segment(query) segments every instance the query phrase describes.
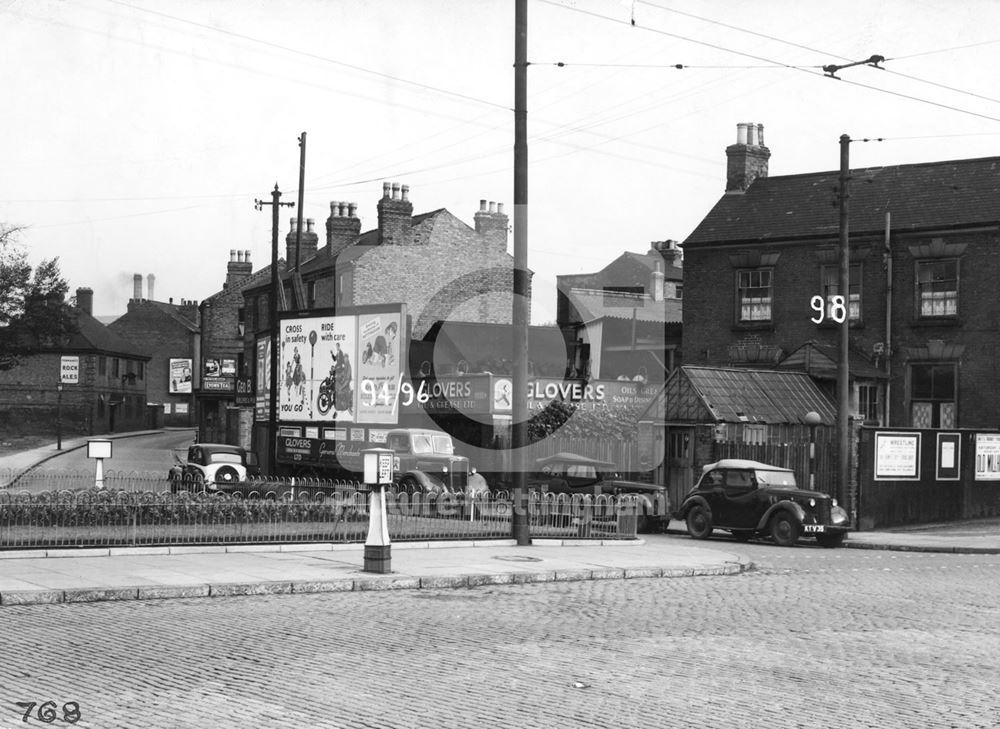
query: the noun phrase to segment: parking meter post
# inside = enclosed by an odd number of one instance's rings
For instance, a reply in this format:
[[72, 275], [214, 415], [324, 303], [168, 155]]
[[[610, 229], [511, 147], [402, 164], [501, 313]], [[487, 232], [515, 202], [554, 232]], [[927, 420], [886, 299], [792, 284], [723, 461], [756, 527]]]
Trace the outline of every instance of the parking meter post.
[[391, 573], [391, 545], [388, 531], [385, 486], [392, 482], [394, 452], [388, 449], [374, 448], [362, 451], [364, 462], [364, 483], [370, 489], [369, 504], [369, 527], [364, 549], [364, 562], [363, 571], [384, 574]]

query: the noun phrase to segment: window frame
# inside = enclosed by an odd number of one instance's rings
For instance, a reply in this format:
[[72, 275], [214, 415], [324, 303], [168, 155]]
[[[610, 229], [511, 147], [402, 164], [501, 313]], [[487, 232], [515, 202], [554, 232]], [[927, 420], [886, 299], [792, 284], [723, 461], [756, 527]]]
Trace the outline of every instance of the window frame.
[[[942, 429], [949, 429], [958, 427], [958, 401], [959, 379], [958, 363], [952, 361], [922, 362], [911, 362], [908, 366], [907, 400], [909, 421], [912, 427], [919, 427], [914, 424], [914, 407], [918, 404], [930, 404], [931, 410], [931, 419], [929, 428], [937, 430]], [[917, 368], [948, 368], [951, 373], [951, 390], [950, 397], [937, 397], [933, 395], [916, 397]], [[942, 423], [941, 414], [941, 404], [950, 404], [952, 409], [950, 421]], [[931, 378], [933, 384], [933, 374]]]
[[[918, 320], [942, 320], [955, 319], [959, 316], [960, 296], [960, 258], [956, 256], [944, 258], [923, 258], [915, 261], [914, 275], [915, 313]], [[953, 289], [939, 292], [932, 290], [927, 292], [931, 294], [939, 293], [944, 295], [938, 297], [939, 305], [947, 310], [949, 301], [953, 301], [953, 307], [951, 311], [938, 312], [932, 311], [925, 313], [924, 306], [925, 302], [924, 287], [954, 281]], [[927, 281], [921, 281], [921, 271], [947, 265], [954, 265], [954, 279], [931, 279]], [[935, 297], [925, 299], [933, 309]]]
[[[751, 268], [740, 268], [735, 271], [735, 311], [736, 323], [740, 325], [757, 325], [774, 323], [774, 266], [762, 266]], [[761, 302], [745, 304], [752, 308], [756, 306], [767, 306], [767, 317], [743, 317], [745, 302]], [[766, 274], [768, 280], [766, 286], [762, 285], [753, 286], [752, 274]], [[757, 289], [766, 289], [767, 297], [744, 297], [743, 292]], [[748, 274], [748, 286], [743, 286], [743, 275]]]
[[[855, 324], [863, 323], [863, 309], [862, 305], [863, 295], [863, 272], [861, 263], [850, 263], [849, 270], [848, 297], [847, 301], [848, 311], [848, 321]], [[839, 278], [840, 270], [839, 265], [826, 264], [821, 266], [820, 275], [820, 286], [821, 294], [825, 303], [825, 321], [832, 321], [832, 308], [831, 297], [839, 295]]]

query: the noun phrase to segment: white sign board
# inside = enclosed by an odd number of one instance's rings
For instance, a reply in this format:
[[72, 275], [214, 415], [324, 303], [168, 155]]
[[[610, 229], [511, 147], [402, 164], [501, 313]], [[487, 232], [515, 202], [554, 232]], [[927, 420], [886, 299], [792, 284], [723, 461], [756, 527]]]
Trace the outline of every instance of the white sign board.
[[60, 383], [65, 384], [79, 384], [79, 356], [61, 356], [60, 365]]
[[1000, 480], [1000, 434], [991, 434], [977, 433], [975, 437], [975, 472], [974, 481], [993, 481]]
[[876, 480], [919, 480], [920, 476], [919, 460], [920, 446], [920, 433], [886, 432], [876, 432], [875, 437], [875, 471], [874, 476]]

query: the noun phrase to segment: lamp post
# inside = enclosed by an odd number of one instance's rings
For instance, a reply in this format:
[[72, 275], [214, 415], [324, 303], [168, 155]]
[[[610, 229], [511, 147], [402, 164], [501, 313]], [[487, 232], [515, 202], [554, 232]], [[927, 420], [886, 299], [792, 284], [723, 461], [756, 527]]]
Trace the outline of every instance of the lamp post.
[[816, 427], [823, 422], [820, 415], [814, 411], [810, 411], [805, 415], [804, 420], [809, 427], [810, 431], [809, 440], [809, 490], [815, 491], [815, 441]]
[[63, 385], [61, 382], [57, 384], [57, 416], [56, 420], [57, 450], [62, 450], [61, 414]]

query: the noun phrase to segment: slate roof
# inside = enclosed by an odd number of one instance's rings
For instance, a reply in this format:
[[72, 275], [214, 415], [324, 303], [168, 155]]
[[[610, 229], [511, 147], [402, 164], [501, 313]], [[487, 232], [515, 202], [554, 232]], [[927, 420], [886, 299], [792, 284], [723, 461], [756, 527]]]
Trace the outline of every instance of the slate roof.
[[806, 412], [815, 411], [820, 415], [825, 426], [836, 423], [836, 410], [832, 402], [806, 373], [783, 371], [684, 366], [680, 368], [717, 422], [782, 423], [803, 423]]
[[602, 291], [587, 289], [572, 289], [568, 296], [578, 312], [583, 323], [587, 323], [605, 318], [621, 320], [636, 320], [645, 322], [682, 323], [682, 299], [667, 299], [660, 301], [654, 301], [648, 296], [633, 296], [612, 294]]
[[[809, 341], [797, 348], [778, 364], [778, 369], [804, 371], [815, 379], [836, 380], [839, 363], [839, 347], [815, 341]], [[848, 351], [848, 367], [850, 378], [887, 379], [886, 372], [875, 367], [857, 352]]]
[[147, 360], [151, 359], [148, 355], [142, 352], [133, 344], [115, 333], [94, 317], [77, 308], [74, 313], [78, 330], [70, 335], [68, 345], [59, 349], [70, 352], [97, 352], [103, 354], [118, 355]]
[[[851, 235], [879, 234], [885, 230], [885, 212], [890, 212], [893, 231], [915, 231], [1000, 224], [1000, 156], [851, 170], [849, 214]], [[684, 242], [685, 247], [717, 242], [754, 242], [837, 237], [840, 211], [832, 205], [839, 180], [839, 171], [757, 178], [744, 193], [726, 193]]]

